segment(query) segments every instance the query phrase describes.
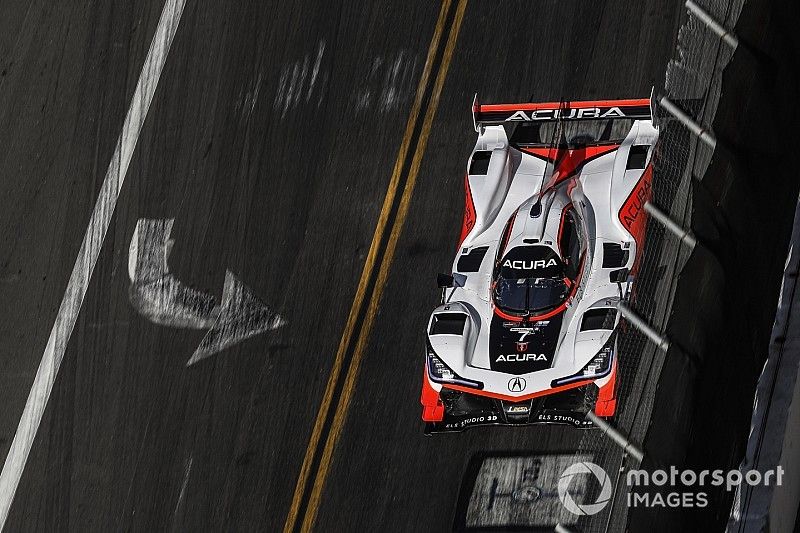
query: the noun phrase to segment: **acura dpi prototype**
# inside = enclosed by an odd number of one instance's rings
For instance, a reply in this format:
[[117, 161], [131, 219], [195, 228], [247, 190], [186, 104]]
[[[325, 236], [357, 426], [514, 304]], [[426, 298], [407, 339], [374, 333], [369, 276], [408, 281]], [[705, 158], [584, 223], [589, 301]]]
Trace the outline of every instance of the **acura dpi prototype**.
[[427, 327], [425, 365], [421, 398], [426, 433], [454, 431], [477, 425], [555, 423], [587, 426], [586, 413], [592, 409], [600, 417], [612, 417], [616, 411], [618, 305], [629, 296], [643, 242], [645, 219], [644, 205], [650, 197], [652, 177], [651, 156], [658, 136], [649, 99], [498, 105], [480, 105], [475, 99], [472, 118], [479, 137], [469, 160], [465, 180], [466, 204], [458, 250], [450, 274], [439, 274], [442, 302], [432, 313]]

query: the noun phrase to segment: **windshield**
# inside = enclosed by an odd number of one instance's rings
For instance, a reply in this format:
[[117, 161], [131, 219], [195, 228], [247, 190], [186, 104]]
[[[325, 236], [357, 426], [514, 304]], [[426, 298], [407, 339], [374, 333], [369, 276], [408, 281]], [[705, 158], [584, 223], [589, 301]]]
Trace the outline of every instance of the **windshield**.
[[504, 310], [519, 313], [538, 312], [547, 310], [560, 304], [566, 299], [569, 289], [563, 278], [523, 278], [511, 279], [499, 277], [496, 284], [494, 297], [496, 305]]

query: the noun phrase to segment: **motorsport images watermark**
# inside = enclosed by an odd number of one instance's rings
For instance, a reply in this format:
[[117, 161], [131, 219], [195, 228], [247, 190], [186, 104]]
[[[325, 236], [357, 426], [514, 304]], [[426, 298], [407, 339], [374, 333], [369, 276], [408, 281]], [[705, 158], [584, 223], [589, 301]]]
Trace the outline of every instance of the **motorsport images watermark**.
[[[754, 486], [782, 486], [784, 470], [782, 466], [764, 471], [751, 470], [744, 472], [737, 470], [702, 470], [698, 472], [690, 469], [680, 470], [672, 465], [668, 470], [658, 469], [651, 471], [631, 469], [619, 478], [627, 484], [627, 507], [639, 507], [702, 508], [708, 506], [709, 502], [708, 492], [702, 490], [703, 487], [719, 487], [724, 486], [726, 491], [731, 491], [743, 484]], [[604, 509], [612, 498], [612, 482], [604, 469], [595, 463], [585, 461], [573, 464], [565, 469], [558, 482], [558, 494], [562, 504], [569, 512], [581, 516], [596, 514]], [[587, 480], [586, 476], [593, 476], [601, 488], [594, 502], [576, 502], [570, 489], [573, 484], [585, 488], [591, 481], [591, 477]], [[652, 487], [657, 487], [657, 492], [646, 491]]]

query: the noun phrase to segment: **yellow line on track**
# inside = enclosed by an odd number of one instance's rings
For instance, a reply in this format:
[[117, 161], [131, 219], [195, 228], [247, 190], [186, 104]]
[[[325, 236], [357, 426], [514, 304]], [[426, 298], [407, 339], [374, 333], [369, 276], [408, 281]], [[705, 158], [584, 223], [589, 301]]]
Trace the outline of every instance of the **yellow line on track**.
[[[455, 16], [437, 76], [406, 184], [402, 194], [396, 221], [392, 228], [387, 246], [367, 312], [363, 322], [330, 432], [328, 436], [309, 500], [308, 508], [300, 530], [305, 533], [313, 530], [322, 493], [332, 460], [335, 447], [346, 419], [353, 393], [361, 361], [366, 348], [397, 245], [406, 218], [427, 143], [455, 46], [468, 0], [459, 0]], [[373, 240], [373, 247], [377, 247], [377, 240]], [[402, 158], [398, 157], [397, 169]], [[438, 40], [438, 35], [434, 35], [434, 40]], [[443, 5], [442, 14], [447, 6]]]
[[300, 506], [310, 472], [315, 451], [318, 447], [323, 427], [331, 405], [335, 388], [341, 372], [345, 352], [350, 342], [365, 295], [371, 273], [375, 267], [378, 248], [385, 232], [387, 223], [400, 181], [403, 164], [407, 156], [414, 130], [421, 110], [423, 98], [431, 73], [436, 53], [443, 33], [448, 11], [452, 0], [443, 0], [433, 36], [428, 51], [426, 61], [409, 117], [382, 208], [346, 325], [335, 358], [307, 449], [295, 489], [291, 506], [284, 527], [284, 533], [290, 533], [294, 530]]

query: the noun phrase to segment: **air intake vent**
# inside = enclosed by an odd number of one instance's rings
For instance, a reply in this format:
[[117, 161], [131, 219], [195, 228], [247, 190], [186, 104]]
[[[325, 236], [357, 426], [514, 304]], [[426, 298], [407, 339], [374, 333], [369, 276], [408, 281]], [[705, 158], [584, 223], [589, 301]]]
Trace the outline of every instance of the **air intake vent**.
[[458, 272], [477, 272], [479, 269], [485, 255], [489, 247], [487, 246], [473, 248], [468, 254], [462, 254], [458, 261], [457, 268]]
[[634, 169], [644, 169], [646, 164], [647, 154], [649, 147], [648, 145], [633, 145], [630, 149], [626, 167], [627, 170]]
[[586, 311], [583, 316], [580, 331], [603, 330], [613, 330], [616, 317], [616, 309], [612, 308], [594, 308]]
[[469, 175], [487, 175], [489, 164], [492, 152], [490, 151], [477, 151], [473, 154], [469, 170]]
[[614, 243], [603, 243], [603, 257], [602, 268], [619, 268], [627, 264], [629, 256], [629, 250], [623, 250], [620, 244]]
[[467, 317], [467, 315], [460, 313], [442, 313], [434, 315], [432, 326], [430, 332], [431, 335], [440, 335], [444, 334], [455, 335], [462, 335]]
[[530, 212], [530, 217], [533, 218], [537, 218], [541, 216], [542, 210], [541, 200], [539, 200], [534, 204], [532, 206]]

